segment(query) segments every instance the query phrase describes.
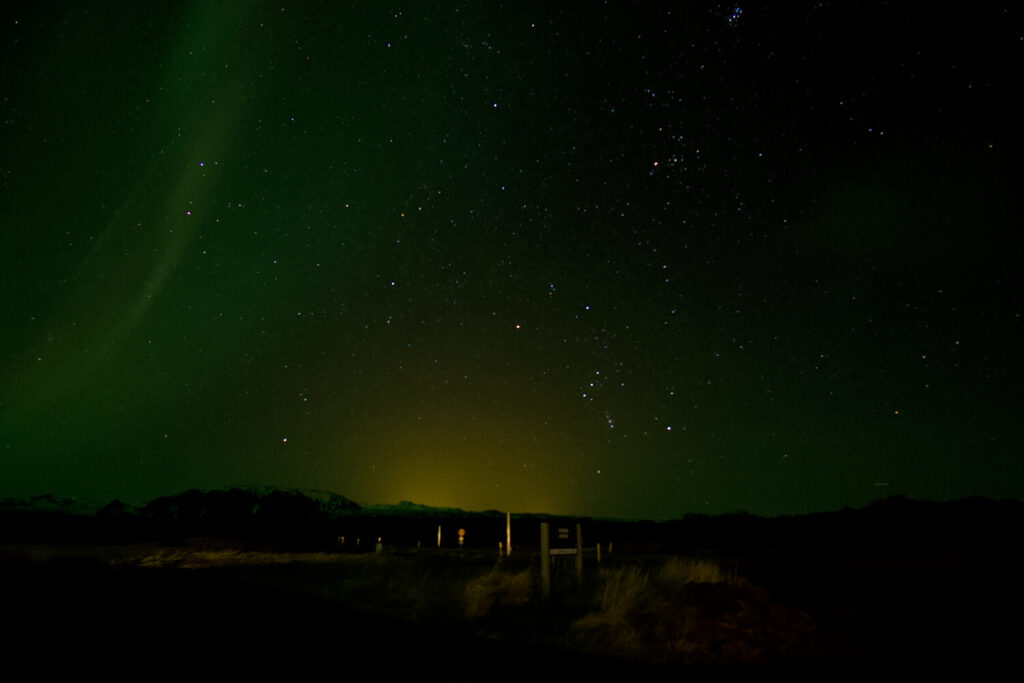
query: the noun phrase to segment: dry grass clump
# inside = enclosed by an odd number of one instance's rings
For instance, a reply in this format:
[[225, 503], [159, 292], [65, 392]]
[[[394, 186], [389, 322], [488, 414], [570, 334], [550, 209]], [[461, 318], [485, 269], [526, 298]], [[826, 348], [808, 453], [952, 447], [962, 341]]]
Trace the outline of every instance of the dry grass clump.
[[495, 606], [514, 606], [528, 603], [532, 595], [534, 581], [533, 572], [529, 569], [515, 573], [494, 569], [491, 572], [469, 580], [466, 585], [464, 594], [465, 616], [471, 618], [481, 617], [490, 613]]
[[580, 622], [595, 624], [610, 624], [624, 621], [654, 595], [664, 593], [666, 589], [677, 590], [688, 583], [716, 583], [724, 580], [724, 576], [718, 565], [712, 561], [672, 558], [653, 574], [637, 566], [602, 571], [604, 585], [598, 611], [585, 616]]
[[602, 592], [600, 612], [612, 618], [624, 618], [635, 606], [639, 597], [647, 590], [648, 580], [648, 573], [635, 566], [622, 569], [612, 570], [605, 575], [605, 586]]
[[725, 580], [725, 576], [717, 562], [703, 559], [693, 559], [671, 558], [663, 565], [658, 573], [658, 579], [664, 582], [681, 585], [689, 583], [718, 583]]
[[633, 615], [641, 605], [649, 583], [649, 574], [640, 567], [630, 567], [601, 571], [604, 584], [598, 609], [578, 620], [572, 625], [570, 636], [583, 645], [584, 649], [615, 652], [625, 655], [636, 655], [641, 636], [633, 624]]
[[654, 661], [710, 664], [727, 662], [768, 663], [783, 655], [814, 629], [813, 623], [804, 613], [777, 605], [766, 592], [742, 579], [728, 580], [717, 564], [711, 561], [674, 558], [655, 570], [647, 571], [634, 567], [603, 571], [604, 588], [597, 609], [573, 623], [569, 640], [584, 650]]

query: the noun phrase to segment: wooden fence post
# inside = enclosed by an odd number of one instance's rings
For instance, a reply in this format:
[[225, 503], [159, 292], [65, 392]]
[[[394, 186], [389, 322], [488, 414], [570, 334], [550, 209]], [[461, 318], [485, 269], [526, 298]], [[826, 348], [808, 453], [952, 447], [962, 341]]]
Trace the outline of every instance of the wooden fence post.
[[540, 526], [541, 560], [541, 568], [542, 598], [546, 603], [550, 597], [550, 535], [549, 524], [543, 521]]
[[583, 553], [583, 549], [582, 528], [581, 524], [576, 524], [576, 541], [577, 549], [575, 562], [576, 578], [577, 584], [582, 583]]

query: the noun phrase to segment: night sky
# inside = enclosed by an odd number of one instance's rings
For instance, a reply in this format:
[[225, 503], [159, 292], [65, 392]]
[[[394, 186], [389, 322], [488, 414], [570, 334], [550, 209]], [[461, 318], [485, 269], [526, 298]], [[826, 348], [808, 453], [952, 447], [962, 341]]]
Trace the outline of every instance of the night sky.
[[1024, 26], [1017, 4], [864, 2], [143, 2], [5, 2], [0, 42], [0, 497], [46, 493], [136, 503], [187, 489], [259, 484], [331, 490], [365, 504], [410, 500], [429, 505], [655, 519], [743, 510], [770, 515], [841, 509], [901, 493], [912, 498], [1024, 497], [1024, 397], [1020, 198], [1024, 195], [1020, 103]]

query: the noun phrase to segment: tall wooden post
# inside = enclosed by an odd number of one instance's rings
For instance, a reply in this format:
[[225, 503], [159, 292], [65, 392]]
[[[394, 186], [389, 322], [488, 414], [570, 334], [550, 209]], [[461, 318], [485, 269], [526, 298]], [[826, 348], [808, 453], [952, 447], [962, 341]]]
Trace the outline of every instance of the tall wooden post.
[[442, 536], [441, 525], [438, 526], [437, 539], [437, 547], [440, 548], [441, 546], [441, 540]]
[[541, 560], [542, 599], [546, 602], [550, 597], [550, 531], [548, 522], [542, 522], [540, 526]]
[[576, 524], [576, 551], [575, 566], [577, 583], [581, 583], [582, 579], [583, 557], [583, 549], [582, 528], [581, 524]]
[[510, 516], [510, 512], [506, 512], [506, 557], [511, 555], [511, 535]]

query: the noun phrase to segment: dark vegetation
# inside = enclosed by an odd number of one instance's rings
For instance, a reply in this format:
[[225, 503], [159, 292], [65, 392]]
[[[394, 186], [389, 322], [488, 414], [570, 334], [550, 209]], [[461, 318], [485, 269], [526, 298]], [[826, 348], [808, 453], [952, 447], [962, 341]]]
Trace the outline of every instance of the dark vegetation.
[[[719, 674], [766, 668], [807, 673], [888, 670], [989, 670], [1008, 663], [1017, 643], [1003, 623], [1023, 606], [1017, 547], [1024, 509], [1020, 502], [972, 499], [940, 504], [891, 498], [859, 510], [767, 519], [743, 513], [656, 523], [512, 516], [513, 555], [499, 559], [498, 543], [505, 540], [505, 515], [413, 505], [363, 508], [337, 494], [266, 489], [232, 489], [165, 496], [137, 509], [116, 501], [99, 508], [48, 496], [0, 503], [0, 583], [5, 609], [2, 639], [10, 666], [38, 672], [156, 669], [184, 673], [211, 667], [227, 672], [349, 671], [395, 679], [413, 673], [453, 680], [537, 676], [539, 670], [608, 679], [641, 671]], [[539, 598], [538, 522], [583, 524], [585, 572], [577, 582], [572, 559], [555, 558], [551, 599]], [[464, 546], [457, 545], [458, 528], [466, 529]]]

